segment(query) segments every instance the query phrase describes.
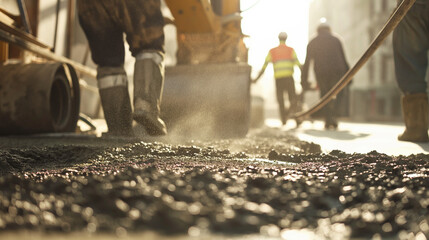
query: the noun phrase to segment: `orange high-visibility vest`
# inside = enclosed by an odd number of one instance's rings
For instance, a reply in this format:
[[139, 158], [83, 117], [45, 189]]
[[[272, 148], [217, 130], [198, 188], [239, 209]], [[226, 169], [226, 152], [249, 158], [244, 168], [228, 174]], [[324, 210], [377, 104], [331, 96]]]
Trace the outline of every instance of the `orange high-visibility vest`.
[[273, 63], [274, 72], [274, 76], [276, 79], [280, 78], [289, 77], [293, 76], [294, 70], [294, 65], [300, 66], [300, 64], [295, 53], [294, 49], [290, 47], [283, 43], [278, 46], [270, 50], [267, 56], [263, 68], [263, 72], [267, 66], [269, 62]]
[[271, 49], [270, 52], [271, 56], [271, 60], [274, 64], [275, 63], [278, 61], [285, 60], [294, 60], [293, 57], [293, 55], [294, 49], [285, 45], [286, 44], [282, 44], [277, 47]]

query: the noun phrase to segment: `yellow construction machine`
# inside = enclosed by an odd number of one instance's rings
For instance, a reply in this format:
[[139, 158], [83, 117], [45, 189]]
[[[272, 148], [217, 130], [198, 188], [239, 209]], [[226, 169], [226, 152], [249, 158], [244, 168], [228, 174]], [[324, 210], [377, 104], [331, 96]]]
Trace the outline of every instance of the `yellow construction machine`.
[[198, 134], [198, 136], [238, 137], [246, 134], [249, 128], [250, 108], [250, 76], [251, 68], [247, 63], [247, 49], [243, 41], [244, 36], [241, 30], [240, 0], [165, 0], [174, 18], [171, 22], [177, 27], [177, 41], [178, 45], [176, 66], [167, 67], [161, 111], [162, 118], [166, 121], [170, 132], [187, 135]]

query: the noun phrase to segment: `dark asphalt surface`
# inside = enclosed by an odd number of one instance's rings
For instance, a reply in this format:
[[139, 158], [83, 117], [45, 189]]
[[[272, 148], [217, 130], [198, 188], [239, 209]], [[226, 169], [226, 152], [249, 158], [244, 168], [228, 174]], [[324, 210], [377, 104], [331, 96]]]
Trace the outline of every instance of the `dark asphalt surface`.
[[224, 234], [237, 237], [249, 234], [286, 239], [292, 230], [308, 231], [310, 239], [426, 239], [429, 235], [429, 155], [391, 156], [374, 152], [363, 154], [349, 154], [339, 151], [322, 154], [319, 145], [301, 141], [286, 132], [267, 128], [253, 131], [244, 139], [184, 141], [180, 145], [161, 139], [112, 139], [84, 137], [10, 137], [0, 138], [0, 233], [17, 233], [22, 230], [46, 233], [72, 234], [78, 232], [122, 236], [149, 231], [154, 231], [167, 236], [187, 235], [197, 237]]

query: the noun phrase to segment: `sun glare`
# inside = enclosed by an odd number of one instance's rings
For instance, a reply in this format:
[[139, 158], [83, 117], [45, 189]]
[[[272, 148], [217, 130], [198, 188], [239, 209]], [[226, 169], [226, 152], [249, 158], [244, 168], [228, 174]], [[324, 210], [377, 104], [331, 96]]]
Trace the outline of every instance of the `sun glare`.
[[265, 56], [270, 48], [275, 47], [278, 43], [278, 33], [284, 31], [288, 33], [288, 45], [294, 47], [300, 60], [304, 61], [307, 42], [308, 42], [308, 9], [310, 0], [241, 0], [241, 8], [248, 11], [243, 12], [242, 28], [244, 33], [251, 37], [245, 41], [250, 49], [249, 56], [249, 63], [252, 65], [262, 64]]
[[[308, 13], [309, 5], [312, 0], [241, 0], [241, 7], [244, 11], [242, 14], [243, 18], [242, 25], [243, 33], [251, 36], [246, 40], [246, 44], [249, 49], [249, 57], [248, 61], [252, 68], [252, 77], [256, 76], [264, 63], [265, 57], [270, 49], [278, 45], [278, 34], [283, 31], [288, 34], [287, 44], [295, 49], [301, 63], [305, 61], [306, 48], [308, 41]], [[269, 105], [275, 105], [274, 92], [274, 84], [272, 67], [268, 67], [257, 86], [252, 88], [252, 93], [263, 96]], [[296, 83], [300, 83], [300, 74], [298, 70], [294, 77]], [[300, 89], [299, 84], [296, 84], [298, 89]]]

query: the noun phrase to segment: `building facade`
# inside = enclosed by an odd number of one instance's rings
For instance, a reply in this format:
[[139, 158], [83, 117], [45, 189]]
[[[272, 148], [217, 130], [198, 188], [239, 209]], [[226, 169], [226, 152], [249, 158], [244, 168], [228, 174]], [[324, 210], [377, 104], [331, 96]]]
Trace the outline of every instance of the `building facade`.
[[[340, 36], [343, 41], [345, 53], [350, 66], [353, 66], [363, 54], [385, 24], [396, 7], [396, 1], [386, 0], [369, 1], [353, 0], [344, 1], [330, 0], [313, 0], [310, 5], [309, 14], [309, 35], [311, 39], [314, 35], [321, 18], [326, 18], [327, 22], [331, 25], [332, 31]], [[350, 119], [357, 121], [396, 121], [401, 120], [400, 92], [395, 79], [392, 43], [392, 36], [390, 35], [382, 45], [354, 78], [350, 88]]]

